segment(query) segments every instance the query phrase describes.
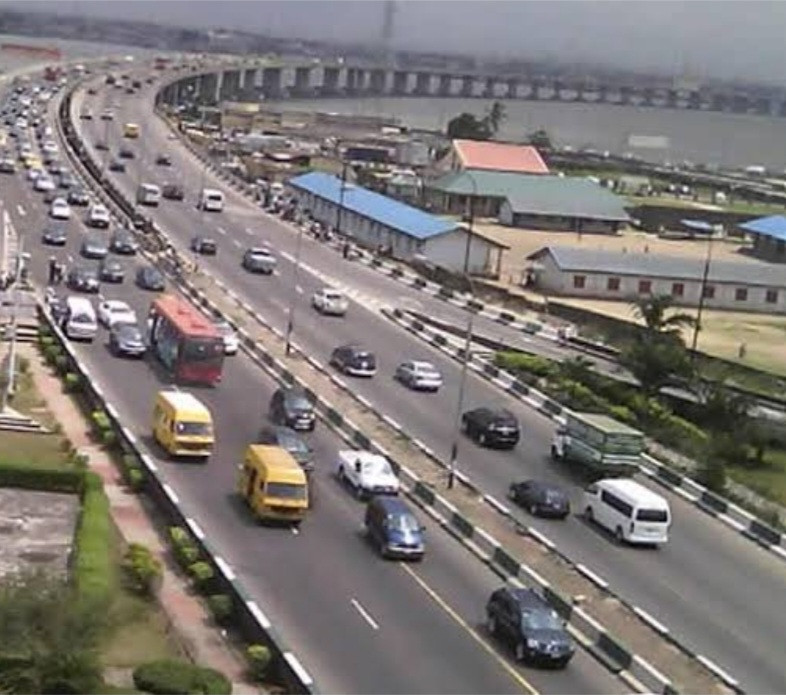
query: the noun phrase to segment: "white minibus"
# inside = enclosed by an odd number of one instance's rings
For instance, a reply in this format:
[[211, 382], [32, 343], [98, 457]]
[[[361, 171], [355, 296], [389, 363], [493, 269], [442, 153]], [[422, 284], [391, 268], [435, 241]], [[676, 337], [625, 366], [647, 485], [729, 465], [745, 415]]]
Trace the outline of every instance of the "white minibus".
[[161, 189], [156, 184], [143, 183], [138, 187], [137, 194], [137, 202], [144, 205], [153, 206], [157, 206], [161, 199]]
[[98, 330], [97, 316], [91, 301], [85, 297], [69, 296], [66, 300], [66, 310], [63, 320], [62, 327], [67, 339], [92, 341]]
[[667, 542], [671, 516], [669, 504], [666, 499], [631, 479], [604, 479], [590, 485], [585, 490], [583, 507], [585, 518], [589, 521], [593, 521], [613, 533], [617, 541], [638, 544], [662, 544]]
[[198, 204], [198, 208], [208, 211], [212, 211], [219, 212], [223, 210], [224, 202], [224, 195], [221, 191], [214, 189], [203, 189]]

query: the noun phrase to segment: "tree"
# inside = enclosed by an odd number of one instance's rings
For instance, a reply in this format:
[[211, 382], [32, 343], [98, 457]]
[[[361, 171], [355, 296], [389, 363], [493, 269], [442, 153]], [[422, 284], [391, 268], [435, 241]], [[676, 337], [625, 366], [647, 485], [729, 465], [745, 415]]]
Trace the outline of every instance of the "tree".
[[664, 387], [673, 383], [677, 380], [688, 378], [693, 371], [688, 354], [683, 345], [668, 337], [661, 336], [647, 337], [639, 335], [622, 352], [619, 361], [638, 381], [644, 394], [649, 397], [655, 396]]
[[543, 129], [539, 129], [528, 136], [528, 142], [529, 144], [539, 149], [550, 150], [553, 145], [549, 133]]
[[451, 139], [489, 140], [492, 134], [485, 118], [481, 119], [477, 119], [473, 114], [464, 112], [449, 121], [447, 128], [447, 136]]
[[496, 135], [507, 116], [504, 104], [499, 101], [494, 101], [483, 120], [484, 123], [492, 135]]
[[676, 336], [682, 343], [681, 332], [684, 328], [695, 327], [696, 319], [693, 315], [683, 312], [668, 313], [674, 306], [673, 298], [669, 295], [657, 295], [655, 296], [645, 296], [635, 300], [633, 308], [634, 314], [643, 321], [648, 332], [663, 335]]

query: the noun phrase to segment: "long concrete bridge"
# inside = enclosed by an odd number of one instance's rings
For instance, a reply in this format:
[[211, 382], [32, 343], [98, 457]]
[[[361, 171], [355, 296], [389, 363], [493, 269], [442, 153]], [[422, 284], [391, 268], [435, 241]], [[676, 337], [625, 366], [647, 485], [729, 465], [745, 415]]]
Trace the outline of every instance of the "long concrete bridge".
[[630, 106], [754, 114], [786, 117], [786, 90], [762, 87], [738, 87], [719, 84], [700, 84], [662, 78], [627, 77], [553, 76], [529, 74], [508, 75], [378, 67], [316, 61], [309, 63], [260, 60], [202, 69], [193, 66], [191, 74], [183, 75], [167, 87], [161, 97], [165, 102], [178, 103], [192, 98], [203, 104], [214, 104], [226, 100], [248, 100], [293, 98], [390, 96], [395, 97], [412, 97], [506, 99], [616, 104]]

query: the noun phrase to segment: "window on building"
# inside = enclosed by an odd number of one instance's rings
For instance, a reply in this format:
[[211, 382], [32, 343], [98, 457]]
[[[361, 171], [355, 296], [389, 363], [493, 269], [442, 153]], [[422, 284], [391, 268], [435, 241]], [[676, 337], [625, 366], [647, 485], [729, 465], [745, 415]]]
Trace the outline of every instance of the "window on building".
[[775, 304], [778, 300], [778, 290], [774, 289], [768, 289], [766, 292], [765, 299], [766, 303]]
[[671, 292], [672, 296], [677, 297], [684, 297], [684, 283], [673, 283]]
[[713, 299], [715, 296], [715, 285], [705, 285], [703, 293], [703, 297], [706, 299]]
[[620, 287], [620, 277], [611, 277], [607, 279], [607, 291], [619, 291]]
[[748, 300], [748, 290], [745, 288], [736, 288], [735, 293], [735, 300], [743, 302]]
[[650, 294], [652, 290], [652, 281], [648, 280], [640, 280], [638, 286], [638, 290], [639, 294]]
[[586, 275], [573, 275], [573, 287], [576, 289], [584, 289], [586, 284]]

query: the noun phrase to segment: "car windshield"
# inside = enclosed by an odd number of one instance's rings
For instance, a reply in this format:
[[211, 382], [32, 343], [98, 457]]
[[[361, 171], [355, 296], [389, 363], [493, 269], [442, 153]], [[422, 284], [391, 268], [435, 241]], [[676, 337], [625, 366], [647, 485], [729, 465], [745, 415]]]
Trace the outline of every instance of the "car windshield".
[[141, 342], [142, 340], [142, 335], [138, 327], [132, 324], [120, 324], [120, 325], [117, 331], [119, 335], [123, 340]]
[[551, 489], [547, 489], [542, 492], [542, 497], [545, 502], [549, 504], [561, 504], [564, 499], [564, 495], [560, 491]]
[[279, 445], [283, 448], [291, 452], [302, 453], [308, 453], [309, 448], [303, 440], [295, 434], [290, 432], [278, 432], [277, 436]]
[[286, 397], [286, 404], [289, 409], [298, 412], [310, 412], [312, 409], [312, 404], [304, 395], [298, 394], [293, 394]]
[[89, 314], [85, 313], [75, 313], [71, 318], [71, 322], [79, 324], [93, 324], [93, 319]]
[[119, 314], [130, 313], [130, 308], [126, 306], [118, 305], [113, 305], [108, 307], [110, 313], [115, 314]]
[[175, 431], [177, 434], [193, 436], [208, 436], [212, 434], [212, 425], [208, 423], [179, 421], [175, 423]]
[[521, 616], [522, 624], [525, 629], [532, 630], [562, 630], [563, 628], [561, 621], [554, 612], [546, 610], [531, 610], [523, 609]]
[[402, 532], [415, 532], [419, 531], [420, 527], [418, 522], [413, 515], [407, 514], [397, 514], [389, 517], [389, 527], [390, 529]]
[[268, 482], [265, 487], [268, 496], [282, 499], [293, 500], [305, 500], [307, 497], [307, 490], [304, 485], [285, 483]]

